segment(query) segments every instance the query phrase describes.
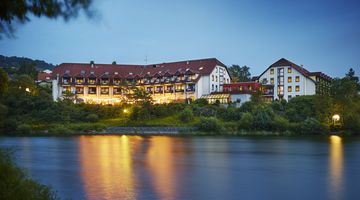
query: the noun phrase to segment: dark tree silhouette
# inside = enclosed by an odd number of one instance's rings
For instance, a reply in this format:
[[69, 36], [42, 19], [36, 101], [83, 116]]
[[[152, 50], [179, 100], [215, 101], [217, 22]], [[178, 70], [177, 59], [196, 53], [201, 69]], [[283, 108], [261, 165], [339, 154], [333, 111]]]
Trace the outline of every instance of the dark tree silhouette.
[[41, 17], [45, 17], [53, 19], [62, 18], [66, 21], [74, 17], [78, 16], [79, 11], [83, 10], [88, 17], [94, 16], [94, 11], [89, 8], [93, 0], [0, 0], [0, 39], [5, 35], [8, 37], [14, 37], [14, 27], [13, 25], [15, 22], [24, 24], [30, 20], [29, 16]]

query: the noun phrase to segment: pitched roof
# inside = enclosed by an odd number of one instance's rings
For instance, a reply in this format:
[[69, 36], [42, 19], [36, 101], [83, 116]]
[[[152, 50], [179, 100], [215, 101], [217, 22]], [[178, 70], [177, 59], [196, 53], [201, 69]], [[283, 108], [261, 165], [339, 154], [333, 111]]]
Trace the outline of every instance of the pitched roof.
[[91, 70], [98, 78], [106, 72], [108, 72], [112, 77], [116, 72], [122, 77], [130, 77], [128, 76], [131, 72], [134, 75], [138, 75], [142, 77], [148, 74], [153, 77], [157, 73], [163, 75], [163, 73], [167, 72], [171, 74], [175, 74], [178, 70], [183, 73], [188, 69], [194, 72], [197, 72], [201, 75], [209, 75], [213, 71], [216, 66], [222, 66], [226, 68], [225, 65], [215, 58], [209, 58], [205, 59], [192, 60], [175, 62], [144, 65], [140, 65], [110, 64], [96, 64], [91, 65], [90, 63], [63, 63], [58, 66], [54, 68], [53, 73], [54, 76], [58, 75], [61, 76], [67, 71], [69, 71], [70, 75], [73, 76], [80, 73], [82, 70], [86, 72], [84, 73], [89, 75]]
[[304, 68], [284, 58], [282, 58], [280, 59], [271, 65], [261, 74], [256, 78], [260, 78], [268, 69], [272, 67], [285, 66], [290, 66], [306, 77], [310, 78], [310, 80], [315, 81], [309, 77], [317, 74], [315, 73], [321, 73], [322, 75], [323, 76], [330, 77], [321, 72], [310, 72]]

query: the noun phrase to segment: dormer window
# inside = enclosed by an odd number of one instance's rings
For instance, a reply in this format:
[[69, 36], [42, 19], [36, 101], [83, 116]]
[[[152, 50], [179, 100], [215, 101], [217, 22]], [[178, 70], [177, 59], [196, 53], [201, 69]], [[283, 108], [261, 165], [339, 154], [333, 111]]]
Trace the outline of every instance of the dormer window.
[[204, 67], [200, 67], [199, 70], [202, 70], [203, 68]]
[[69, 74], [70, 72], [70, 70], [65, 70], [65, 74]]
[[81, 74], [85, 74], [85, 70], [81, 70], [80, 74], [81, 72]]
[[94, 71], [90, 71], [90, 74], [94, 74]]

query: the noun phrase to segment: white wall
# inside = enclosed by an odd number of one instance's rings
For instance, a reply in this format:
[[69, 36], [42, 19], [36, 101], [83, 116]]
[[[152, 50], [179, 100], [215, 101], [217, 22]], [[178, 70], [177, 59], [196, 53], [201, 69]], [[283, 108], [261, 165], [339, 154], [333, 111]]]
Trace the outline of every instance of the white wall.
[[[298, 95], [300, 96], [303, 95], [311, 95], [315, 94], [315, 83], [309, 78], [305, 76], [295, 69], [290, 66], [280, 66], [276, 67], [272, 67], [266, 70], [264, 74], [259, 77], [259, 82], [262, 83], [263, 79], [267, 79], [269, 85], [271, 82], [271, 78], [274, 78], [274, 99], [279, 99], [278, 94], [277, 82], [278, 70], [280, 68], [284, 68], [284, 97], [283, 97], [285, 100], [289, 100], [289, 96], [294, 97]], [[300, 81], [296, 83], [296, 76], [300, 76]], [[292, 77], [292, 81], [290, 84], [288, 81], [288, 77]], [[270, 69], [274, 69], [274, 74], [270, 74]], [[288, 73], [288, 68], [291, 67], [292, 69], [291, 73]], [[291, 86], [292, 90], [291, 92], [288, 92], [288, 87]], [[296, 86], [300, 87], [300, 91], [296, 91]]]

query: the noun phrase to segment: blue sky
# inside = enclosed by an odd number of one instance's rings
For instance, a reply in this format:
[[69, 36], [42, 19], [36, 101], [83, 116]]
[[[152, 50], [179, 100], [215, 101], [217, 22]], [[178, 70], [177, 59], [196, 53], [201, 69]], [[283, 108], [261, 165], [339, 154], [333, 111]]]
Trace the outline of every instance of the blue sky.
[[351, 66], [360, 75], [360, 2], [353, 0], [241, 0], [234, 1], [228, 0], [184, 0], [180, 1], [160, 0], [147, 1], [143, 0], [122, 1], [100, 0], [95, 0], [93, 7], [98, 11], [98, 18], [91, 19], [81, 16], [66, 23], [59, 19], [55, 20], [33, 18], [28, 24], [17, 26], [16, 39], [6, 39], [0, 40], [0, 54], [11, 56], [21, 56], [44, 60], [56, 64], [64, 62], [88, 62], [93, 59], [96, 63], [110, 63], [115, 60], [119, 63], [143, 64], [147, 55], [148, 63], [168, 62], [182, 60], [215, 57], [227, 65], [236, 64], [249, 66], [253, 75], [258, 75], [267, 67], [280, 58], [284, 57], [312, 71], [322, 71], [332, 76], [343, 76]]

